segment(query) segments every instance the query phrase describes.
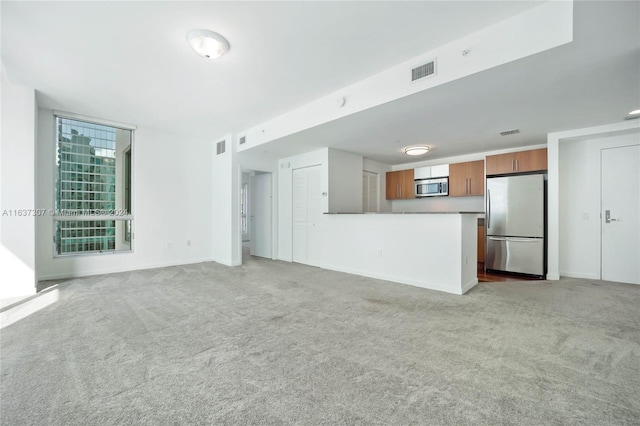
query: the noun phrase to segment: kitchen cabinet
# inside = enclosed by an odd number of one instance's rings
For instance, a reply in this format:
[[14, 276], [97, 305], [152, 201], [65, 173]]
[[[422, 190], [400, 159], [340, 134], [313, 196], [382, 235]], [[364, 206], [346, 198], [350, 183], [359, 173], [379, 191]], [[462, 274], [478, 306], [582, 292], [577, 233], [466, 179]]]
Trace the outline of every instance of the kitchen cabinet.
[[414, 179], [424, 179], [445, 177], [449, 177], [449, 164], [441, 164], [443, 165], [427, 166], [414, 169]]
[[486, 158], [486, 175], [491, 175], [517, 173], [547, 170], [547, 148], [533, 150], [516, 152], [504, 154], [488, 156]]
[[407, 169], [409, 170], [404, 170], [389, 172], [386, 173], [386, 200], [403, 199], [411, 199], [415, 198], [414, 177], [414, 169]]
[[449, 196], [479, 196], [484, 195], [484, 160], [450, 164], [449, 167]]

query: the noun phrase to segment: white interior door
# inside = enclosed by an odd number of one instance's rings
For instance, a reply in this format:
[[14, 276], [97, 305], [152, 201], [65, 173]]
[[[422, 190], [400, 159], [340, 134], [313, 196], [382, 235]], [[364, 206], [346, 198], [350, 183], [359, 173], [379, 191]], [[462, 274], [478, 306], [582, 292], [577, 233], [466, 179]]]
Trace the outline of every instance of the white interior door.
[[251, 180], [251, 214], [250, 218], [251, 228], [251, 235], [250, 254], [256, 256], [268, 258], [272, 258], [272, 177], [271, 173], [255, 174]]
[[379, 212], [379, 177], [378, 173], [367, 171], [363, 171], [363, 212]]
[[602, 280], [640, 284], [640, 145], [605, 149], [601, 149], [601, 228], [602, 238], [601, 242]]
[[292, 193], [292, 222], [292, 260], [295, 262], [314, 265], [318, 264], [318, 247], [314, 245], [314, 241], [317, 241], [316, 236], [318, 230], [316, 227], [322, 214], [321, 191], [321, 180], [320, 165], [293, 170]]

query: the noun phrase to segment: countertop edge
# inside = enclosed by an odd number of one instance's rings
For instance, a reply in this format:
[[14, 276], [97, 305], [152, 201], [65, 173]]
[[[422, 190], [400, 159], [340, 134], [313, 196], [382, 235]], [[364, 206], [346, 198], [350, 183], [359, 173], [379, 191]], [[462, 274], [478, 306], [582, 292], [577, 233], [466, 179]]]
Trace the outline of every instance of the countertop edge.
[[322, 214], [329, 215], [405, 215], [428, 214], [467, 214], [478, 215], [485, 214], [485, 212], [477, 211], [468, 212], [466, 211], [446, 211], [442, 212], [326, 212]]

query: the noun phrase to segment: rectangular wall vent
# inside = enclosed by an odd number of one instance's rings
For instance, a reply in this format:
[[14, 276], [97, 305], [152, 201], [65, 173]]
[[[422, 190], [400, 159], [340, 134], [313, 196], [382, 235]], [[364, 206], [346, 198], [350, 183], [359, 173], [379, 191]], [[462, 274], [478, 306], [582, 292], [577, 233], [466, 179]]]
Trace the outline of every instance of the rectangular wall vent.
[[509, 130], [500, 132], [501, 137], [502, 136], [504, 136], [520, 133], [520, 130], [518, 129], [511, 129], [513, 130]]
[[246, 136], [242, 136], [241, 138], [240, 136], [239, 143], [240, 145], [245, 144], [246, 140]]
[[436, 59], [434, 59], [422, 65], [416, 67], [411, 70], [412, 76], [411, 81], [414, 82], [420, 79], [436, 74]]
[[224, 140], [222, 141], [217, 143], [217, 155], [223, 154], [225, 151], [225, 142]]

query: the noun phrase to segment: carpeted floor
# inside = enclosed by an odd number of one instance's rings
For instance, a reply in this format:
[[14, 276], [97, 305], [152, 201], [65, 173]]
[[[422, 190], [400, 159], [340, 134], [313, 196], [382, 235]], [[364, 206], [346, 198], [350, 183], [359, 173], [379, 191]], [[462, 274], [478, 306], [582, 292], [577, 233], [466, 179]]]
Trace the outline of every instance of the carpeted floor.
[[579, 280], [482, 283], [463, 297], [304, 266], [260, 259], [249, 259], [244, 266], [235, 268], [208, 263], [74, 279], [58, 284], [59, 301], [1, 330], [1, 423], [5, 425], [122, 425], [253, 424], [510, 425], [626, 425], [640, 424], [640, 286]]

